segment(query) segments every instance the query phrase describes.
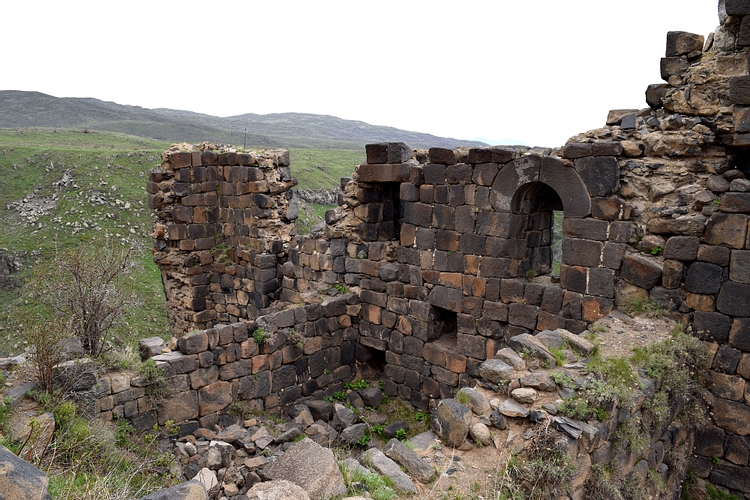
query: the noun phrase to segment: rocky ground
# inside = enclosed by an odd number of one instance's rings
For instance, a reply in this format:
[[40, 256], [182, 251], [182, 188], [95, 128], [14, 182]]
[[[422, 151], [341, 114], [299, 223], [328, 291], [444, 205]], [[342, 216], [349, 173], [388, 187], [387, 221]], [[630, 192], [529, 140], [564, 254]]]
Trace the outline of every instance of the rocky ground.
[[[395, 495], [424, 499], [494, 498], [511, 482], [508, 468], [512, 454], [520, 453], [537, 433], [543, 432], [550, 426], [560, 428], [560, 421], [554, 418], [562, 398], [571, 396], [573, 388], [588, 376], [584, 361], [596, 348], [603, 357], [630, 356], [633, 347], [642, 346], [668, 338], [674, 325], [661, 318], [630, 317], [617, 311], [593, 325], [587, 335], [574, 335], [562, 330], [512, 338], [510, 347], [497, 352], [496, 358], [485, 362], [480, 368], [481, 382], [474, 388], [464, 388], [454, 399], [440, 401], [430, 415], [414, 410], [394, 396], [389, 383], [372, 380], [351, 385], [327, 401], [311, 401], [294, 406], [282, 417], [255, 415], [238, 403], [211, 428], [202, 428], [195, 424], [181, 425], [175, 434], [160, 441], [160, 447], [175, 456], [170, 472], [185, 480], [198, 480], [216, 498], [264, 498], [257, 488], [267, 489], [269, 480], [286, 479], [303, 487], [311, 498], [320, 498], [322, 490], [342, 497], [354, 491], [367, 498], [387, 498], [387, 491], [352, 471], [373, 472], [389, 477]], [[27, 397], [17, 406], [9, 428], [14, 439], [21, 438], [29, 417], [39, 411]], [[6, 385], [17, 387], [32, 375], [26, 366], [11, 371]], [[341, 462], [348, 468], [346, 483], [339, 472]], [[558, 353], [558, 360], [551, 353], [550, 346]], [[574, 383], [559, 383], [562, 377]]]

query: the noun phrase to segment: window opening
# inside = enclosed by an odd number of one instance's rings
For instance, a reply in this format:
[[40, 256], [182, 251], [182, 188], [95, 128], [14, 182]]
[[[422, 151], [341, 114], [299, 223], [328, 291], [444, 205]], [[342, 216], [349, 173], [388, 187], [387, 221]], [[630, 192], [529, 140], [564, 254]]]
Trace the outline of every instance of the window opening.
[[432, 322], [433, 332], [433, 336], [436, 344], [449, 347], [455, 346], [457, 342], [457, 313], [437, 306], [432, 306], [435, 320]]

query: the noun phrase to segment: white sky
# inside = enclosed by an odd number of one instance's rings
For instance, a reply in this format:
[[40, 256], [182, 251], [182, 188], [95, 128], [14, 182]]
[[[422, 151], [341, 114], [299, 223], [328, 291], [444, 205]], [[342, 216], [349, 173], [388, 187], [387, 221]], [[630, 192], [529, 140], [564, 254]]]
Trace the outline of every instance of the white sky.
[[38, 91], [59, 97], [90, 97], [149, 108], [166, 107], [223, 116], [247, 113], [301, 112], [323, 114], [462, 139], [485, 138], [495, 142], [522, 141], [531, 145], [560, 146], [572, 135], [604, 125], [608, 109], [646, 107], [644, 92], [649, 83], [660, 83], [659, 61], [664, 55], [667, 31], [689, 31], [707, 36], [718, 25], [717, 0], [463, 0], [337, 1], [317, 0], [218, 0], [203, 2], [161, 0], [117, 2], [8, 0], [2, 7], [0, 89]]

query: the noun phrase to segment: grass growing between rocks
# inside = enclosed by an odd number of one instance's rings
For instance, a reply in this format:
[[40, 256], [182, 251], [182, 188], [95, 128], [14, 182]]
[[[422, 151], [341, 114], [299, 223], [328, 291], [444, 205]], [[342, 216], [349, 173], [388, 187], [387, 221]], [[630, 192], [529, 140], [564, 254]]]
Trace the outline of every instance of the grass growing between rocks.
[[98, 421], [88, 421], [77, 413], [76, 404], [66, 401], [51, 403], [55, 407], [46, 407], [53, 412], [56, 427], [51, 442], [41, 450], [33, 462], [50, 478], [49, 491], [50, 497], [54, 499], [92, 500], [96, 499], [117, 500], [139, 498], [159, 489], [179, 483], [169, 472], [169, 466], [175, 458], [171, 454], [158, 452], [157, 444], [161, 431], [156, 430], [150, 439], [138, 435], [126, 421], [117, 422], [116, 426]]
[[347, 496], [360, 496], [364, 491], [368, 492], [370, 498], [374, 500], [390, 500], [398, 497], [389, 478], [376, 473], [363, 473], [358, 470], [350, 470], [343, 462], [339, 462], [339, 467], [344, 478], [347, 489]]
[[[701, 421], [703, 412], [698, 392], [702, 383], [700, 374], [707, 364], [708, 354], [699, 340], [683, 332], [680, 325], [675, 325], [670, 339], [641, 348], [636, 348], [630, 358], [611, 358], [605, 359], [598, 355], [592, 356], [586, 365], [592, 374], [574, 397], [563, 402], [559, 410], [565, 415], [584, 420], [607, 420], [616, 407], [630, 408], [635, 391], [644, 389], [642, 377], [660, 382], [654, 395], [644, 401], [643, 408], [647, 412], [649, 428], [658, 428], [675, 417], [691, 426]], [[672, 414], [672, 408], [679, 408], [678, 416]]]

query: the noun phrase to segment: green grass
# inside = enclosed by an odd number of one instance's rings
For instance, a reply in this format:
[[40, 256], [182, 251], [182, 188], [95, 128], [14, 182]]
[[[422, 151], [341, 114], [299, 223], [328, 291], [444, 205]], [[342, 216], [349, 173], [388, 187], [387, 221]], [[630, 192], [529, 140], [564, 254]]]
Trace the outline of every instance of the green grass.
[[296, 226], [298, 234], [303, 235], [310, 234], [312, 228], [317, 224], [324, 219], [326, 211], [335, 208], [337, 205], [323, 205], [311, 203], [300, 203], [299, 217], [296, 222]]
[[340, 177], [351, 177], [357, 165], [365, 161], [365, 150], [301, 149], [290, 149], [292, 176], [298, 179], [298, 189], [326, 189], [337, 188], [340, 184]]

